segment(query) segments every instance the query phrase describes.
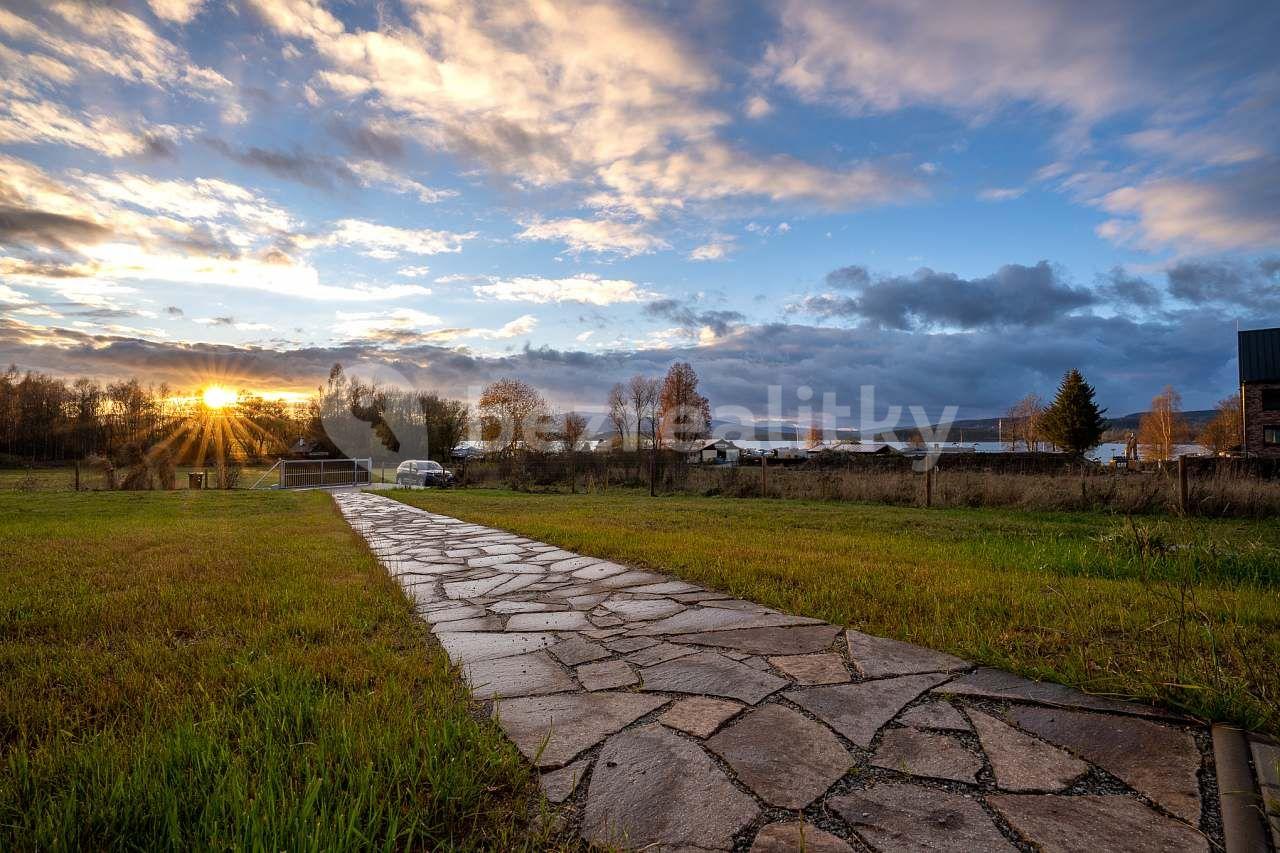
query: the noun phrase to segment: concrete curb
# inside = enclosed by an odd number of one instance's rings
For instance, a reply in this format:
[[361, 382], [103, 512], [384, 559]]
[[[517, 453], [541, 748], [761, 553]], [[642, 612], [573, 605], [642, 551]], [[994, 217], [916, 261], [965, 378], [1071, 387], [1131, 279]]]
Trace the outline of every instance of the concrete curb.
[[1244, 730], [1218, 724], [1211, 728], [1223, 826], [1226, 853], [1258, 853], [1269, 849], [1262, 818], [1262, 799], [1249, 761], [1249, 748]]

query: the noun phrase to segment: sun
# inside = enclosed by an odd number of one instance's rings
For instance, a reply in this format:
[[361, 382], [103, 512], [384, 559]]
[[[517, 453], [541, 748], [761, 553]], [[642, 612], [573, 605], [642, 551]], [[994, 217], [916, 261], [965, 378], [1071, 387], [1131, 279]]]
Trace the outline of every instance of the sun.
[[221, 409], [226, 407], [235, 403], [237, 398], [235, 393], [228, 389], [220, 386], [213, 385], [206, 387], [202, 393], [202, 401], [205, 406], [210, 409]]

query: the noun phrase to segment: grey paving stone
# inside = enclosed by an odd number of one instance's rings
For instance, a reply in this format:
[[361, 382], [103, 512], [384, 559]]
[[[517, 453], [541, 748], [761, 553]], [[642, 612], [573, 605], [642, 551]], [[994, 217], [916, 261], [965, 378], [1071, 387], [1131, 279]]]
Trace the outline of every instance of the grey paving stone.
[[563, 609], [561, 605], [556, 605], [534, 601], [504, 600], [488, 605], [488, 610], [493, 613], [506, 614], [529, 612], [542, 612]]
[[1150, 706], [1093, 696], [1056, 683], [1033, 681], [1002, 670], [984, 667], [973, 672], [959, 676], [936, 691], [948, 694], [974, 696], [1031, 702], [1045, 705], [1151, 716], [1170, 717], [1168, 713]]
[[758, 671], [713, 652], [707, 651], [659, 664], [642, 670], [642, 686], [644, 690], [701, 694], [727, 697], [753, 704], [787, 685], [786, 681], [768, 673]]
[[613, 660], [586, 664], [577, 668], [575, 672], [583, 688], [589, 691], [594, 691], [624, 687], [638, 683], [639, 679], [634, 670], [623, 661]]
[[1067, 749], [1110, 772], [1172, 813], [1194, 824], [1199, 823], [1201, 808], [1197, 773], [1201, 765], [1201, 757], [1193, 736], [1184, 730], [1138, 718], [1038, 707], [1014, 706], [1009, 717], [1020, 727]]
[[794, 627], [773, 627], [734, 629], [680, 635], [680, 642], [724, 648], [764, 655], [797, 655], [819, 652], [829, 647], [840, 630], [837, 626], [814, 625]]
[[564, 664], [569, 666], [573, 666], [609, 657], [611, 653], [604, 647], [577, 635], [573, 635], [549, 647], [548, 651]]
[[659, 644], [660, 641], [651, 638], [631, 637], [622, 637], [624, 638], [610, 639], [604, 643], [607, 647], [615, 652], [625, 654], [652, 647]]
[[781, 614], [756, 614], [703, 606], [698, 606], [646, 626], [637, 632], [643, 635], [656, 636], [678, 634], [689, 634], [735, 628], [770, 627], [789, 625], [812, 624], [818, 621], [799, 617], [793, 617]]
[[694, 696], [677, 701], [658, 718], [661, 723], [700, 738], [706, 738], [713, 734], [723, 723], [746, 707], [740, 703], [728, 700], [699, 696]]
[[425, 615], [426, 620], [434, 625], [445, 622], [463, 619], [481, 618], [489, 614], [483, 606], [463, 605], [432, 610]]
[[768, 662], [775, 668], [783, 672], [801, 685], [818, 685], [844, 683], [850, 681], [850, 676], [842, 658], [836, 654], [806, 654], [798, 655], [775, 656], [768, 658]]
[[615, 615], [627, 621], [656, 619], [672, 615], [685, 609], [685, 606], [671, 600], [658, 598], [651, 600], [613, 600], [605, 601], [603, 606]]
[[867, 789], [830, 799], [827, 806], [875, 849], [881, 851], [934, 851], [938, 853], [1013, 853], [1018, 849], [1004, 837], [976, 799], [948, 791], [926, 788], [906, 783], [880, 782]]
[[701, 749], [662, 726], [647, 726], [612, 736], [605, 744], [597, 760], [588, 791], [582, 828], [585, 839], [598, 844], [637, 848], [731, 850], [734, 835], [757, 817], [759, 810], [752, 799], [734, 787], [730, 781]]
[[526, 588], [533, 589], [538, 585], [539, 576], [526, 574], [517, 574], [510, 577], [502, 584], [489, 590], [486, 595], [498, 597]]
[[503, 631], [503, 620], [494, 616], [477, 618], [453, 620], [439, 623], [433, 627], [432, 633], [437, 634], [453, 631]]
[[868, 678], [935, 672], [947, 672], [965, 668], [969, 665], [966, 661], [954, 656], [892, 639], [877, 637], [850, 630], [846, 634], [848, 648], [855, 667], [863, 677]]
[[664, 595], [673, 595], [677, 594], [686, 595], [692, 593], [702, 593], [701, 588], [695, 585], [678, 581], [665, 581], [657, 583], [644, 585], [631, 588], [635, 592], [652, 593]]
[[524, 613], [512, 615], [508, 620], [506, 630], [511, 631], [576, 631], [593, 627], [584, 614], [577, 611], [556, 611], [543, 613]]
[[1275, 787], [1280, 787], [1280, 746], [1264, 742], [1255, 738], [1250, 743], [1252, 757], [1257, 773], [1258, 780], [1261, 785]]
[[584, 777], [590, 765], [589, 761], [584, 759], [572, 763], [560, 769], [541, 774], [539, 778], [539, 783], [544, 795], [548, 801], [554, 804], [562, 803], [572, 795]]
[[944, 734], [930, 733], [911, 728], [896, 728], [886, 730], [871, 760], [872, 765], [911, 775], [970, 783], [974, 783], [982, 765], [981, 760], [954, 738]]
[[609, 562], [597, 562], [570, 573], [574, 578], [585, 580], [597, 580], [621, 574], [629, 570], [624, 566]]
[[1017, 831], [1030, 840], [1043, 853], [1145, 853], [1149, 851], [1186, 852], [1209, 850], [1208, 842], [1198, 831], [1159, 813], [1133, 798], [1121, 795], [1109, 796], [1076, 796], [1017, 794], [989, 796], [988, 801]]
[[493, 715], [502, 729], [524, 755], [539, 768], [553, 768], [562, 766], [607, 737], [664, 704], [666, 699], [643, 694], [599, 692], [508, 699], [495, 704]]
[[553, 633], [486, 633], [464, 632], [439, 635], [440, 642], [454, 664], [469, 663], [532, 652], [557, 642], [558, 638]]
[[898, 714], [901, 709], [925, 691], [941, 682], [947, 676], [940, 674], [920, 674], [855, 684], [796, 689], [787, 691], [785, 697], [816, 716], [857, 745], [868, 747], [881, 727]]
[[949, 703], [941, 700], [936, 700], [923, 703], [907, 710], [898, 717], [899, 722], [916, 728], [957, 731], [971, 731], [971, 726], [968, 720], [954, 707]]
[[566, 600], [569, 606], [577, 610], [590, 610], [602, 602], [609, 597], [609, 593], [597, 593], [595, 594], [570, 596]]
[[719, 755], [732, 767], [740, 780], [769, 804], [792, 809], [802, 809], [820, 796], [849, 769], [853, 761], [847, 751], [827, 728], [782, 705], [769, 704], [749, 712], [707, 741], [707, 748]]
[[576, 686], [571, 677], [543, 650], [529, 654], [512, 656], [466, 664], [463, 668], [464, 677], [476, 698], [484, 699], [547, 694], [575, 690]]
[[798, 850], [807, 853], [853, 853], [854, 848], [842, 839], [810, 823], [802, 821], [772, 823], [758, 831], [749, 853], [793, 853]]
[[1063, 790], [1089, 771], [1088, 765], [1063, 750], [1036, 739], [983, 712], [971, 708], [968, 712], [986, 755], [992, 766], [998, 786], [1004, 790], [1019, 792], [1042, 791], [1054, 792]]
[[446, 582], [443, 586], [445, 593], [449, 598], [458, 599], [466, 599], [481, 596], [508, 580], [508, 576], [502, 575], [476, 580]]
[[639, 666], [650, 666], [697, 653], [699, 649], [663, 642], [659, 642], [642, 648], [626, 657], [628, 661]]

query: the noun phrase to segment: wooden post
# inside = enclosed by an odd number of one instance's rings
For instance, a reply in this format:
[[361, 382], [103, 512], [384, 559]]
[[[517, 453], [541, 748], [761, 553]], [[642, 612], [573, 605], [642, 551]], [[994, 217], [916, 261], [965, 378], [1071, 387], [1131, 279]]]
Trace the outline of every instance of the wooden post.
[[75, 491], [80, 491], [80, 461], [76, 459], [75, 466]]
[[1187, 513], [1189, 501], [1189, 489], [1187, 465], [1185, 456], [1178, 456], [1178, 471], [1179, 508], [1182, 513]]
[[931, 507], [933, 486], [933, 466], [930, 466], [925, 469], [925, 508]]
[[656, 439], [650, 451], [650, 496], [656, 496]]
[[763, 455], [761, 457], [761, 497], [767, 497], [767, 457]]

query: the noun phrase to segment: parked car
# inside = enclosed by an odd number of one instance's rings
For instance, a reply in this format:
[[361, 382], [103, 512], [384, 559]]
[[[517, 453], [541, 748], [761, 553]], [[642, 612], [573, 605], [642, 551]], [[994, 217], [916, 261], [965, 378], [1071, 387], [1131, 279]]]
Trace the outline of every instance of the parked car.
[[452, 485], [454, 478], [452, 472], [445, 469], [440, 463], [429, 460], [406, 460], [399, 465], [396, 472], [396, 484], [404, 486], [433, 486], [446, 487]]

